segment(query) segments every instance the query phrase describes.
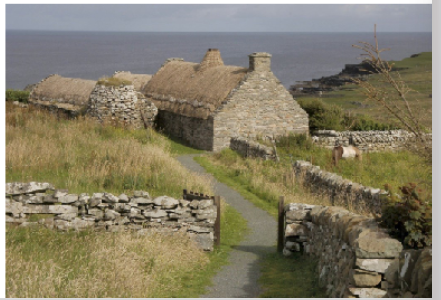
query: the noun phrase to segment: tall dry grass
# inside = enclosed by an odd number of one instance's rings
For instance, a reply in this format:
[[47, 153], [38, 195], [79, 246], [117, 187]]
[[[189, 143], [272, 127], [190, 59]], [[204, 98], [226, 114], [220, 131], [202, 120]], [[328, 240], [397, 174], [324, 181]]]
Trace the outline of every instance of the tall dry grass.
[[208, 263], [208, 256], [196, 248], [186, 236], [176, 233], [172, 235], [157, 234], [141, 235], [133, 233], [72, 232], [60, 233], [45, 229], [16, 228], [8, 230], [6, 250], [6, 296], [14, 298], [38, 298], [49, 297], [53, 298], [76, 297], [86, 298], [90, 297], [135, 298], [160, 297], [170, 297], [179, 293], [191, 277]]
[[173, 158], [170, 152], [171, 145], [169, 140], [152, 131], [138, 130], [132, 130], [116, 127], [99, 125], [93, 120], [83, 118], [76, 120], [61, 120], [46, 112], [33, 109], [21, 109], [7, 104], [6, 123], [6, 173], [7, 181], [47, 181], [59, 188], [66, 188], [73, 192], [95, 192], [104, 191], [116, 193], [129, 192], [139, 189], [145, 190], [154, 196], [165, 194], [177, 197], [186, 189], [211, 194], [211, 184], [208, 177], [196, 175], [188, 171], [178, 162]]

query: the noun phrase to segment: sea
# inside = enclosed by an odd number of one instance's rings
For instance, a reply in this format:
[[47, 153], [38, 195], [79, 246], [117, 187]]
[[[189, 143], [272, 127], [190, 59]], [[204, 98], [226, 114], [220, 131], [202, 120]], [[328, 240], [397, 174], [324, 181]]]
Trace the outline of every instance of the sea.
[[[161, 66], [167, 58], [178, 57], [191, 62], [200, 62], [208, 48], [219, 48], [224, 64], [248, 67], [248, 55], [257, 52], [267, 52], [272, 54], [271, 68], [273, 72], [286, 88], [293, 84], [339, 73], [346, 64], [360, 63], [362, 51], [351, 46], [360, 42], [374, 43], [374, 32], [364, 33], [243, 33], [211, 33], [113, 32], [10, 31], [6, 31], [6, 89], [23, 89], [29, 84], [36, 83], [51, 74], [58, 74], [62, 76], [97, 80], [102, 77], [111, 75], [116, 71], [129, 71], [133, 73], [154, 74]], [[387, 33], [379, 32], [377, 36], [380, 48], [391, 48], [382, 53], [382, 58], [388, 60], [399, 60], [421, 52], [432, 51], [432, 33]]]

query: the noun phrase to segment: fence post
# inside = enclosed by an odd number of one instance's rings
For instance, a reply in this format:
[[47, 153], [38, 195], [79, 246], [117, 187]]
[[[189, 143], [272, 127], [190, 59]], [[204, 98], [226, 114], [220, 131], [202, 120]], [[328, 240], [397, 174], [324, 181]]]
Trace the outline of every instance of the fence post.
[[285, 217], [284, 208], [284, 196], [280, 196], [279, 198], [278, 213], [278, 237], [277, 250], [278, 252], [282, 252], [284, 247], [284, 226], [285, 220], [284, 215]]
[[217, 211], [217, 217], [214, 226], [215, 245], [218, 246], [220, 245], [220, 234], [221, 230], [220, 226], [221, 218], [221, 205], [220, 196], [215, 196], [214, 199], [214, 204], [216, 205]]

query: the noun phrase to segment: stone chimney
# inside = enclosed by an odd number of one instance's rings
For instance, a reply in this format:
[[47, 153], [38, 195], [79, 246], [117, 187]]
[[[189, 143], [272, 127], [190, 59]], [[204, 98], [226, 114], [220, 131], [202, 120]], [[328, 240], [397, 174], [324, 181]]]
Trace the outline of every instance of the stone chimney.
[[209, 68], [217, 66], [221, 66], [225, 65], [221, 57], [220, 52], [218, 49], [210, 48], [206, 53], [203, 59], [200, 64], [199, 69], [199, 71], [203, 71]]
[[271, 71], [271, 59], [272, 55], [268, 53], [264, 52], [256, 52], [254, 53], [249, 55], [249, 70], [252, 71], [263, 72], [267, 71]]

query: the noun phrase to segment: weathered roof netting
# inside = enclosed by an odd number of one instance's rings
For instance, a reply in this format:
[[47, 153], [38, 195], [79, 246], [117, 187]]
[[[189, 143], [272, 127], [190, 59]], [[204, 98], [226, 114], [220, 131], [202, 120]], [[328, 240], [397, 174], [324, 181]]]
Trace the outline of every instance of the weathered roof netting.
[[152, 77], [152, 75], [144, 74], [133, 74], [130, 72], [123, 71], [125, 72], [118, 72], [113, 75], [113, 77], [129, 81], [131, 81], [137, 91], [141, 91], [144, 87], [149, 81]]
[[200, 64], [174, 60], [166, 63], [152, 78], [144, 88], [143, 93], [154, 101], [155, 105], [160, 109], [169, 111], [186, 116], [206, 119], [214, 110], [220, 106], [222, 102], [244, 77], [248, 70], [247, 68], [232, 66], [226, 66], [220, 63], [216, 64], [212, 64], [209, 68], [200, 68]]
[[65, 102], [70, 101], [75, 103], [75, 105], [83, 105], [87, 103], [88, 99], [96, 84], [96, 81], [76, 78], [68, 78], [57, 75], [53, 75], [48, 77], [34, 87], [31, 94], [32, 100], [49, 101], [56, 101]]

